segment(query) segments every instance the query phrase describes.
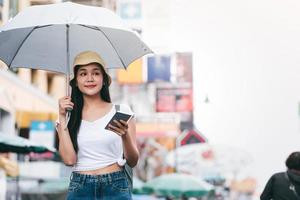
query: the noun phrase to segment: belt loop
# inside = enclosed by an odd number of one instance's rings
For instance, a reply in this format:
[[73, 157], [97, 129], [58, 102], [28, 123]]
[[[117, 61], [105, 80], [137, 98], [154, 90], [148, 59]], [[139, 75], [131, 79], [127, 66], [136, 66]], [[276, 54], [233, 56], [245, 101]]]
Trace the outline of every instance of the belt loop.
[[72, 172], [70, 176], [70, 183], [72, 181], [73, 175], [74, 172]]
[[108, 176], [109, 184], [113, 183], [112, 182], [112, 173], [109, 173]]
[[97, 175], [97, 179], [98, 183], [101, 183], [102, 180], [101, 175]]
[[85, 181], [87, 177], [87, 175], [82, 174], [82, 179], [81, 184], [84, 185], [85, 183]]
[[96, 181], [99, 183], [101, 183], [101, 175], [96, 175]]

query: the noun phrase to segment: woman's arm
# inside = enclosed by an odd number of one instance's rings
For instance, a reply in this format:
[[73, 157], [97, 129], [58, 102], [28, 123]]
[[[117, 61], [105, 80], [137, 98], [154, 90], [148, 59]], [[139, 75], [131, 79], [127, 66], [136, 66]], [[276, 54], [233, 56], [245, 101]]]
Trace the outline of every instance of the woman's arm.
[[127, 133], [123, 135], [122, 136], [123, 145], [124, 151], [124, 155], [126, 159], [128, 164], [130, 167], [134, 167], [137, 163], [139, 158], [139, 152], [137, 147], [136, 138], [136, 126], [135, 119], [133, 118], [128, 122], [128, 126]]
[[69, 108], [73, 109], [73, 104], [70, 97], [64, 97], [60, 99], [59, 100], [59, 122], [57, 126], [57, 130], [59, 142], [59, 152], [61, 157], [63, 161], [66, 165], [71, 166], [75, 164], [77, 160], [77, 156], [72, 143], [68, 129], [69, 128], [64, 128], [67, 126], [66, 121], [66, 109]]
[[139, 158], [139, 154], [136, 142], [136, 126], [134, 118], [132, 118], [127, 124], [125, 121], [121, 120], [120, 121], [114, 120], [115, 126], [109, 124], [109, 129], [117, 134], [122, 138], [124, 155], [126, 159], [128, 164], [130, 167], [134, 167], [137, 163]]

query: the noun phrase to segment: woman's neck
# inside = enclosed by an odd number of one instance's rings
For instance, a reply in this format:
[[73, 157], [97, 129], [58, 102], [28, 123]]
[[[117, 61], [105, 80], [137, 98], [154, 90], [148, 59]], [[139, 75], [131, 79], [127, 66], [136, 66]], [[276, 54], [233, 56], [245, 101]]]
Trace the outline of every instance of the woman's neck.
[[84, 104], [84, 108], [87, 109], [93, 108], [98, 106], [102, 106], [108, 102], [103, 101], [99, 96], [100, 95], [95, 95], [93, 96], [83, 96]]

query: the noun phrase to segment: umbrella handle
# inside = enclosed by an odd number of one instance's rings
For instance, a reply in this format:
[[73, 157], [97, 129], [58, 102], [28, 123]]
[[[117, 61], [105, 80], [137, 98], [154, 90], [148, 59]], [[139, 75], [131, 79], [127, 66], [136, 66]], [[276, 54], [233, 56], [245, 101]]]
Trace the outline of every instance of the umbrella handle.
[[70, 120], [71, 113], [72, 109], [67, 109], [66, 118], [66, 124], [64, 130], [67, 130], [68, 124]]
[[[70, 81], [70, 73], [68, 70], [68, 73], [66, 77], [66, 92], [67, 96], [70, 96], [71, 92], [70, 90], [71, 90], [69, 85]], [[66, 111], [67, 111], [66, 114], [66, 123], [65, 130], [67, 129], [68, 123], [69, 123], [71, 114], [72, 108], [67, 108]], [[68, 57], [67, 60], [67, 65], [69, 68], [69, 51], [67, 50]]]

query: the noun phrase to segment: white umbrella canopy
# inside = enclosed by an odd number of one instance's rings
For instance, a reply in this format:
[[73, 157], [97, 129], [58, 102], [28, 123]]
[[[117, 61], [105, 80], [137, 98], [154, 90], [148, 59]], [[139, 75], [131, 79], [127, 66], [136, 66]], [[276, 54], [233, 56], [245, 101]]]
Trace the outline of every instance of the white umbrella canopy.
[[66, 2], [64, 3], [60, 3], [44, 5], [31, 6], [27, 8], [14, 17], [11, 21], [3, 26], [0, 30], [9, 30], [13, 29], [40, 26], [60, 24], [81, 24], [93, 26], [100, 26], [110, 28], [116, 28], [124, 30], [129, 30], [124, 24], [120, 18], [115, 15], [115, 13], [108, 9], [101, 7], [88, 6], [70, 2]]
[[99, 7], [87, 6], [69, 2], [61, 3], [46, 5], [33, 6], [28, 8], [21, 12], [6, 24], [0, 28], [0, 58], [9, 68], [16, 68], [20, 67], [45, 70], [63, 73], [68, 75], [72, 73], [70, 63], [78, 53], [89, 50], [99, 53], [105, 62], [107, 68], [125, 68], [135, 60], [146, 54], [152, 53], [151, 49], [144, 43], [136, 33], [128, 29], [120, 18], [110, 10]]

